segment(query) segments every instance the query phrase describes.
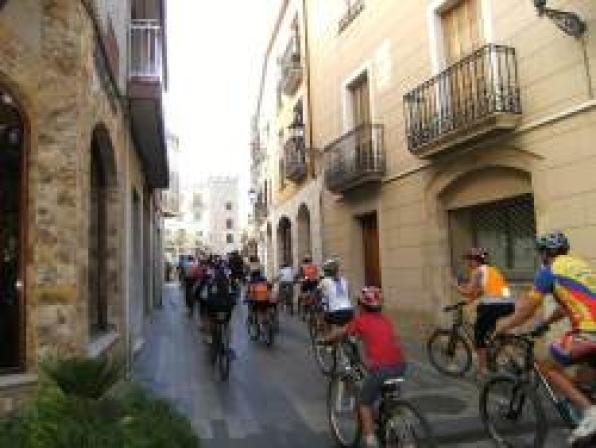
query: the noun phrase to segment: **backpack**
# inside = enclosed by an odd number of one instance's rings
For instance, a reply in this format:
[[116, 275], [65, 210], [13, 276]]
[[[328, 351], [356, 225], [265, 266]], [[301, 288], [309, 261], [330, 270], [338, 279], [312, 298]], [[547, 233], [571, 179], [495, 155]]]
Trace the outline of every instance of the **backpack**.
[[250, 284], [248, 288], [249, 297], [253, 300], [260, 301], [268, 301], [270, 295], [269, 286], [266, 281], [262, 281]]
[[223, 271], [217, 273], [209, 283], [208, 288], [208, 300], [210, 307], [223, 310], [227, 310], [234, 306], [234, 295], [232, 294], [230, 281], [227, 275]]

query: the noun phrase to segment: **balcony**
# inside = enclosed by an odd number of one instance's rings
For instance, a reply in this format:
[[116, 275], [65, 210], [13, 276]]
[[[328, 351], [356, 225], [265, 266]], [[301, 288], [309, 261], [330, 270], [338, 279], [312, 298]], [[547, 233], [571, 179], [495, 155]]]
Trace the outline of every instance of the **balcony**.
[[143, 162], [149, 185], [154, 188], [166, 188], [168, 184], [168, 173], [162, 104], [162, 97], [164, 85], [164, 43], [163, 28], [160, 20], [140, 20], [136, 19], [131, 21], [129, 32], [129, 70], [128, 91], [131, 119], [131, 126], [136, 147]]
[[302, 81], [303, 75], [303, 71], [300, 47], [300, 35], [294, 32], [283, 55], [280, 59], [281, 72], [280, 87], [282, 92], [288, 96], [293, 95]]
[[373, 124], [366, 124], [358, 127], [336, 140], [325, 149], [326, 156], [325, 179], [326, 185], [329, 191], [339, 194], [363, 185], [379, 183], [385, 174], [385, 166], [384, 129], [383, 125]]
[[521, 106], [515, 49], [500, 45], [488, 44], [417, 87], [404, 96], [405, 117], [408, 148], [412, 153], [421, 157], [428, 157], [441, 151], [514, 129], [521, 120]]
[[284, 147], [285, 165], [285, 175], [287, 179], [293, 182], [300, 182], [306, 175], [306, 161], [304, 145], [304, 138], [291, 137], [286, 142]]

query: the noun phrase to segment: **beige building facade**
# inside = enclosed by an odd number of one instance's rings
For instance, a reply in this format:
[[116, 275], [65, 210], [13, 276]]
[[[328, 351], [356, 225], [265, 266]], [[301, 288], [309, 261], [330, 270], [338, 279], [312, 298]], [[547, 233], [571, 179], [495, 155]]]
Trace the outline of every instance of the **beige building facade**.
[[322, 259], [321, 217], [322, 183], [318, 153], [314, 151], [311, 127], [311, 99], [309, 93], [308, 39], [307, 22], [303, 0], [283, 0], [269, 40], [264, 63], [257, 109], [253, 119], [252, 164], [251, 173], [254, 198], [254, 219], [259, 256], [270, 278], [284, 263], [297, 268], [308, 253], [319, 264]]
[[142, 346], [144, 319], [159, 301], [161, 292], [161, 225], [159, 188], [166, 188], [168, 179], [161, 107], [163, 80], [162, 50], [164, 11], [163, 2], [140, 1], [10, 0], [0, 6], [0, 415], [15, 409], [35, 385], [38, 360], [52, 353], [97, 356], [104, 353], [118, 354], [130, 362], [136, 350]]
[[518, 291], [531, 281], [538, 262], [534, 250], [534, 234], [560, 228], [569, 235], [574, 252], [596, 263], [596, 145], [596, 105], [593, 81], [596, 65], [596, 4], [578, 0], [548, 2], [550, 7], [575, 13], [588, 25], [582, 37], [569, 36], [545, 15], [539, 16], [532, 1], [508, 0], [366, 0], [322, 2], [307, 0], [310, 63], [313, 147], [322, 149], [324, 183], [322, 232], [324, 255], [339, 255], [354, 291], [365, 284], [379, 284], [384, 290], [387, 308], [405, 330], [412, 332], [441, 318], [441, 306], [456, 298], [451, 280], [462, 270], [460, 254], [472, 244], [490, 249], [494, 263], [502, 269]]

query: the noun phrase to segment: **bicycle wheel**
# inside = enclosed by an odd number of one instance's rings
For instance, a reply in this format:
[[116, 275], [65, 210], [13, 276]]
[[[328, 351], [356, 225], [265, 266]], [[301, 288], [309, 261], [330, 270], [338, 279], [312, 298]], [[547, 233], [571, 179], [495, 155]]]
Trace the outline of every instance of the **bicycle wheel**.
[[262, 327], [263, 335], [262, 333], [263, 341], [266, 346], [270, 347], [273, 345], [275, 332], [274, 324], [272, 321], [273, 317], [270, 312], [265, 322], [263, 322]]
[[254, 341], [258, 340], [260, 335], [260, 331], [257, 317], [254, 315], [250, 315], [247, 323], [248, 333], [251, 340]]
[[225, 325], [221, 324], [220, 332], [222, 336], [220, 343], [220, 347], [218, 359], [218, 368], [221, 381], [226, 381], [229, 377], [231, 357], [230, 359], [230, 351], [229, 336]]
[[480, 415], [485, 428], [491, 437], [499, 446], [533, 448], [540, 448], [544, 446], [548, 428], [545, 414], [534, 386], [526, 382], [508, 375], [497, 375], [492, 378], [484, 385], [480, 395]]
[[218, 326], [216, 326], [212, 333], [212, 338], [211, 343], [209, 346], [209, 356], [210, 362], [213, 366], [216, 363], [220, 347], [220, 337], [219, 333]]
[[488, 350], [488, 364], [489, 368], [492, 372], [509, 374], [514, 376], [518, 376], [523, 373], [532, 371], [533, 365], [528, 365], [527, 352], [528, 349], [527, 344], [528, 343], [517, 337], [508, 337], [504, 336], [492, 341], [489, 345]]
[[472, 361], [472, 350], [463, 337], [458, 333], [451, 330], [443, 329], [436, 329], [427, 342], [427, 351], [431, 364], [440, 372], [446, 375], [451, 376], [458, 377], [462, 376], [470, 369]]
[[344, 376], [335, 376], [329, 383], [327, 402], [328, 418], [331, 431], [333, 437], [338, 446], [347, 448], [350, 447], [356, 447], [359, 441], [361, 432], [358, 415], [357, 400], [358, 388], [355, 382], [351, 378]]
[[389, 414], [388, 418], [384, 421], [380, 436], [383, 440], [382, 446], [389, 448], [396, 448], [405, 446], [415, 448], [430, 448], [436, 446], [430, 425], [423, 415], [408, 401], [401, 400], [391, 401]]

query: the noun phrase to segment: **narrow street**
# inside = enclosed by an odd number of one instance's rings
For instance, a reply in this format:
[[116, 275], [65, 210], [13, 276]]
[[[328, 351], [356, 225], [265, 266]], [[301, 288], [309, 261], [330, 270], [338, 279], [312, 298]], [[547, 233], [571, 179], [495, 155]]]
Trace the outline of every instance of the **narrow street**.
[[[233, 321], [233, 346], [236, 356], [228, 383], [219, 383], [206, 358], [205, 347], [199, 338], [196, 323], [188, 320], [178, 284], [172, 282], [165, 287], [163, 310], [157, 312], [148, 332], [145, 347], [136, 364], [136, 376], [139, 381], [175, 403], [178, 408], [190, 418], [194, 428], [204, 441], [207, 448], [245, 448], [269, 446], [294, 448], [331, 446], [326, 416], [326, 381], [317, 369], [309, 348], [306, 327], [297, 319], [282, 315], [282, 331], [272, 350], [248, 340], [244, 325], [244, 307], [237, 307]], [[467, 381], [458, 381], [439, 376], [424, 360], [424, 354], [412, 344], [407, 344], [410, 366], [404, 393], [423, 411], [431, 423], [442, 447], [493, 447], [484, 437], [477, 412], [478, 391], [475, 385]], [[564, 435], [554, 430], [549, 439], [549, 447], [563, 446]]]

